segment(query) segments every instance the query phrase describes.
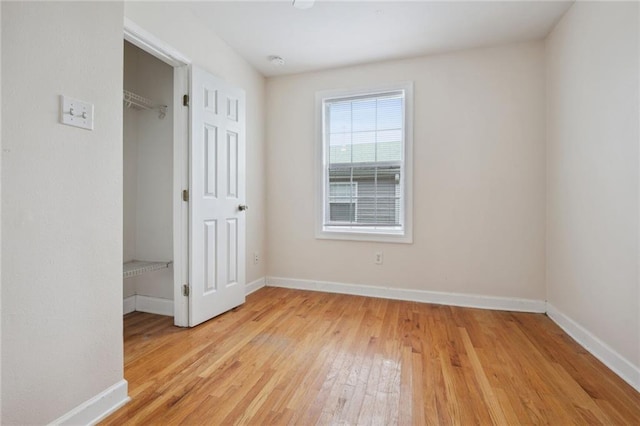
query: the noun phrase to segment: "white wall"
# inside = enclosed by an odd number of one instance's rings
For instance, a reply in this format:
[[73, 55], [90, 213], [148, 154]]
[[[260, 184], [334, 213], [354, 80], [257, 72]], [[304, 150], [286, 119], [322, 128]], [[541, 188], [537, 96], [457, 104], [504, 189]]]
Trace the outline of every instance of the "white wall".
[[[2, 2], [2, 231], [2, 371], [2, 424], [43, 424], [53, 420], [123, 379], [122, 328], [122, 70], [123, 4], [116, 2], [94, 3]], [[95, 131], [89, 131], [58, 124], [58, 114], [60, 93], [95, 103]]]
[[137, 53], [137, 60], [135, 64], [137, 79], [136, 84], [129, 89], [154, 101], [168, 106], [165, 119], [160, 119], [156, 111], [138, 111], [135, 118], [138, 122], [137, 127], [137, 163], [136, 246], [135, 250], [137, 259], [144, 260], [171, 260], [173, 256], [172, 228], [173, 224], [173, 108], [173, 68], [145, 52], [131, 46]]
[[639, 86], [638, 45], [638, 3], [577, 2], [567, 13], [546, 41], [547, 67], [548, 154], [547, 201], [547, 300], [558, 310], [579, 324], [629, 361], [640, 368], [640, 301], [638, 269], [638, 189]]
[[[167, 261], [173, 259], [173, 79], [173, 68], [129, 43], [125, 43], [124, 70], [124, 88], [160, 104], [167, 105], [166, 116], [161, 120], [157, 111], [142, 111], [125, 108], [123, 125], [124, 167], [124, 261], [137, 260]], [[124, 298], [136, 294], [173, 300], [173, 267], [124, 280]]]
[[[2, 185], [2, 136], [1, 138], [2, 130], [2, 108], [0, 108], [0, 199], [1, 201]], [[2, 41], [2, 8], [0, 5], [0, 83], [2, 80], [2, 57], [1, 53]], [[1, 266], [2, 258], [2, 246], [0, 243], [0, 308], [2, 305], [2, 270]], [[2, 407], [2, 363], [0, 359], [0, 412]], [[2, 315], [0, 315], [0, 354], [2, 354]], [[0, 241], [2, 241], [2, 213], [1, 202], [0, 205]], [[0, 101], [2, 98], [2, 84], [0, 84]], [[1, 420], [1, 414], [0, 416], [0, 422]]]
[[[264, 160], [265, 150], [264, 119], [265, 79], [217, 36], [201, 23], [186, 6], [175, 2], [160, 3], [126, 2], [125, 7], [125, 15], [138, 25], [191, 59], [196, 64], [233, 85], [243, 88], [246, 92], [247, 104], [247, 156], [246, 160], [247, 172], [247, 203], [250, 207], [247, 213], [247, 238], [246, 242], [247, 264], [246, 271], [247, 283], [264, 276], [266, 271], [265, 230], [266, 203], [265, 174]], [[252, 264], [253, 252], [258, 252], [263, 259], [256, 265]]]
[[[503, 47], [476, 50], [268, 79], [267, 85], [268, 189], [268, 228], [269, 276], [363, 284], [401, 288], [526, 298], [544, 300], [545, 166], [544, 122], [544, 54], [542, 42], [534, 42]], [[372, 86], [414, 80], [414, 243], [410, 245], [319, 240], [314, 239], [314, 148], [315, 92], [321, 90]], [[375, 251], [384, 251], [384, 265], [374, 265]]]

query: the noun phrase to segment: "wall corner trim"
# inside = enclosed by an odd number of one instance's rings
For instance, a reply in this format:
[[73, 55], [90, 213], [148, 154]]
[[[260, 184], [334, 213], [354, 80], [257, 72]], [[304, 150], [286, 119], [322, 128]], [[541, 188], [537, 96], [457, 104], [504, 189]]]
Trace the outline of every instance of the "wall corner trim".
[[266, 286], [266, 277], [262, 277], [258, 279], [246, 284], [245, 287], [245, 295], [248, 295]]
[[57, 419], [50, 423], [50, 425], [72, 425], [85, 424], [83, 425], [95, 424], [108, 416], [123, 406], [131, 400], [127, 395], [128, 387], [128, 382], [123, 379], [116, 383]]
[[125, 315], [134, 312], [136, 309], [136, 296], [134, 295], [129, 297], [128, 297], [123, 300], [123, 315]]
[[637, 391], [640, 392], [640, 367], [633, 364], [604, 342], [574, 320], [560, 311], [551, 304], [547, 302], [547, 316], [577, 342]]
[[428, 303], [485, 309], [537, 313], [546, 313], [546, 302], [542, 300], [514, 298], [504, 297], [442, 292], [384, 287], [356, 284], [352, 284], [277, 277], [267, 277], [266, 282], [267, 286], [345, 294]]

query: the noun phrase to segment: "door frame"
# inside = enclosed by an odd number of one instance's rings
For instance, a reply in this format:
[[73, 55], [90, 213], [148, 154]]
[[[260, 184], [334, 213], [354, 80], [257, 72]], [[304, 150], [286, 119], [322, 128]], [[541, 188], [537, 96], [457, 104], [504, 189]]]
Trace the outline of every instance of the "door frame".
[[189, 108], [183, 107], [183, 95], [190, 94], [190, 85], [189, 72], [192, 61], [177, 50], [125, 17], [124, 22], [124, 39], [174, 68], [173, 141], [173, 192], [174, 196], [173, 205], [173, 239], [174, 325], [182, 327], [188, 327], [188, 312], [189, 300], [182, 294], [183, 285], [189, 283], [189, 203], [182, 200], [182, 191], [189, 188]]

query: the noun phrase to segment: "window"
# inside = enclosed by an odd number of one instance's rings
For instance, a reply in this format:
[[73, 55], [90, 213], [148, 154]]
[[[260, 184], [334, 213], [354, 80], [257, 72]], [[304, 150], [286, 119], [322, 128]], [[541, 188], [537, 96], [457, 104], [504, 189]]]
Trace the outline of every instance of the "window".
[[362, 91], [320, 92], [317, 96], [319, 120], [317, 207], [317, 237], [345, 239], [405, 242], [411, 242], [411, 125], [412, 83], [374, 90]]

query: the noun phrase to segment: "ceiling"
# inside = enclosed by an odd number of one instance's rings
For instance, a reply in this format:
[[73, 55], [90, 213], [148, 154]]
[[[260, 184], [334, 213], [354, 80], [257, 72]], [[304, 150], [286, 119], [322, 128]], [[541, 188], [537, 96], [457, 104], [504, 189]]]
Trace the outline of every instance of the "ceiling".
[[[312, 8], [305, 10], [294, 8], [289, 0], [257, 1], [214, 1], [189, 3], [193, 13], [259, 71], [267, 77], [401, 58], [539, 39], [545, 37], [574, 1], [338, 1], [316, 0]], [[281, 56], [287, 62], [281, 66], [275, 66], [267, 59], [273, 55]]]

